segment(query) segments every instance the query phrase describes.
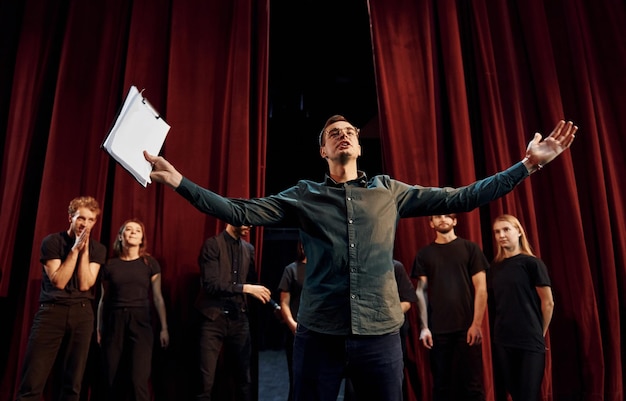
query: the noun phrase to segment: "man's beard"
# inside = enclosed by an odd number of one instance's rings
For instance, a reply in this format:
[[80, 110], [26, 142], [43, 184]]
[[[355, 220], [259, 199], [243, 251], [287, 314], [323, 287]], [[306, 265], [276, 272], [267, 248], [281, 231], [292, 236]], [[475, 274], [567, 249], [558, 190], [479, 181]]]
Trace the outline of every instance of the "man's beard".
[[446, 234], [452, 231], [453, 227], [451, 226], [444, 228], [440, 228], [438, 225], [437, 228], [437, 232], [438, 232], [442, 234]]

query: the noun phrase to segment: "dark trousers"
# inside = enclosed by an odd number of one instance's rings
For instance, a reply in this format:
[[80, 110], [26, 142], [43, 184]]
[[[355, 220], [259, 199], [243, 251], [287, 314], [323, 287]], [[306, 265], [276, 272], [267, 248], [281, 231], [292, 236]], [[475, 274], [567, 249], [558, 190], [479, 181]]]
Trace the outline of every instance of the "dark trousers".
[[149, 386], [151, 368], [154, 336], [149, 308], [117, 308], [105, 313], [102, 331], [101, 348], [102, 346], [104, 372], [107, 386], [107, 400], [124, 400], [130, 386], [134, 395], [133, 399], [137, 401], [147, 401], [151, 400]]
[[503, 401], [507, 399], [506, 392], [510, 394], [513, 401], [535, 401], [539, 399], [545, 366], [545, 352], [535, 352], [512, 347], [508, 347], [497, 344], [493, 344], [492, 351], [493, 351], [495, 379], [494, 383], [496, 388], [496, 401]]
[[196, 400], [210, 401], [213, 389], [217, 364], [222, 348], [225, 356], [224, 366], [232, 372], [228, 376], [233, 377], [237, 401], [250, 401], [251, 375], [250, 369], [251, 359], [251, 342], [248, 316], [244, 313], [239, 313], [235, 319], [223, 314], [213, 320], [203, 317], [200, 326], [200, 355], [201, 391]]
[[[408, 359], [407, 357], [406, 340], [409, 334], [409, 323], [405, 319], [405, 322], [400, 329], [401, 348], [402, 350], [404, 366], [405, 368], [410, 365], [407, 363]], [[354, 389], [351, 381], [349, 377], [346, 377], [344, 385], [344, 401], [358, 401], [354, 393]], [[403, 400], [408, 400], [408, 396], [409, 392], [407, 384], [406, 377], [403, 380]]]
[[55, 361], [59, 363], [59, 371], [55, 373], [55, 383], [59, 383], [53, 387], [55, 395], [53, 399], [61, 401], [78, 401], [80, 397], [81, 385], [86, 364], [93, 332], [94, 317], [91, 302], [85, 301], [70, 306], [55, 304], [41, 304], [39, 309], [35, 315], [29, 338], [23, 366], [22, 377], [16, 400], [41, 400], [43, 391]]
[[294, 398], [293, 393], [293, 352], [294, 336], [292, 332], [289, 328], [286, 328], [285, 341], [285, 351], [287, 362], [288, 371], [289, 379], [289, 384], [288, 401], [293, 401]]
[[335, 401], [338, 396], [342, 379], [346, 376], [350, 378], [356, 399], [395, 401], [402, 401], [403, 359], [400, 338], [398, 332], [377, 336], [338, 336], [321, 334], [307, 329], [300, 324], [297, 328], [294, 345], [293, 373], [294, 377], [294, 399], [298, 401]]
[[433, 401], [453, 401], [457, 400], [474, 401], [485, 401], [485, 396], [483, 378], [482, 349], [481, 345], [468, 346], [466, 338], [467, 334], [464, 330], [452, 333], [440, 334], [433, 334], [433, 347], [430, 351], [430, 361], [433, 380]]

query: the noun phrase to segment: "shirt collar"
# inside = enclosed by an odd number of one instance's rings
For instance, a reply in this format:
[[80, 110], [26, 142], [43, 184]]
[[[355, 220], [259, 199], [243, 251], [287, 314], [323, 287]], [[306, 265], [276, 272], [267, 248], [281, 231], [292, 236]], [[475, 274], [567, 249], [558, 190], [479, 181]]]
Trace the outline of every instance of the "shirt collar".
[[364, 171], [358, 170], [357, 174], [358, 174], [356, 179], [348, 181], [345, 183], [338, 183], [334, 180], [326, 172], [325, 177], [324, 184], [328, 186], [339, 187], [343, 186], [344, 184], [351, 185], [356, 185], [365, 187], [367, 183], [367, 176]]
[[240, 242], [240, 240], [238, 239], [233, 238], [225, 229], [223, 232], [223, 235], [227, 243], [232, 244], [236, 244]]

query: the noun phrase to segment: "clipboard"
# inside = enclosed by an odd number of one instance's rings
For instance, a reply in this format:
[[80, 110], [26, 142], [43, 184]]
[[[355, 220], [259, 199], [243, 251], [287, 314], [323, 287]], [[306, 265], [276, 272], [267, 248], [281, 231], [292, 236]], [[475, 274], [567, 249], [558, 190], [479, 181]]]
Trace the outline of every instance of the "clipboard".
[[143, 149], [156, 156], [160, 152], [170, 127], [143, 95], [143, 89], [141, 93], [133, 84], [114, 123], [106, 138], [101, 146], [144, 187], [151, 183], [150, 174], [153, 166], [143, 157]]

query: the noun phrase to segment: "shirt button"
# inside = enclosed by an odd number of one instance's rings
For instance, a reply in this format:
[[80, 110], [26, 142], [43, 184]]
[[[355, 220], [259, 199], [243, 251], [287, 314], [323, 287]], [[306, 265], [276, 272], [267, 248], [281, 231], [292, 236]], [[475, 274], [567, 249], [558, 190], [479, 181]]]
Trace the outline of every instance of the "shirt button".
[[354, 242], [353, 244], [352, 242], [350, 245], [351, 248], [354, 248], [355, 246]]
[[347, 222], [349, 222], [349, 224], [353, 224], [353, 220], [351, 219]]
[[352, 201], [350, 200], [353, 198], [349, 197], [347, 199], [348, 201]]
[[352, 294], [351, 297], [351, 299], [356, 299], [356, 295]]

